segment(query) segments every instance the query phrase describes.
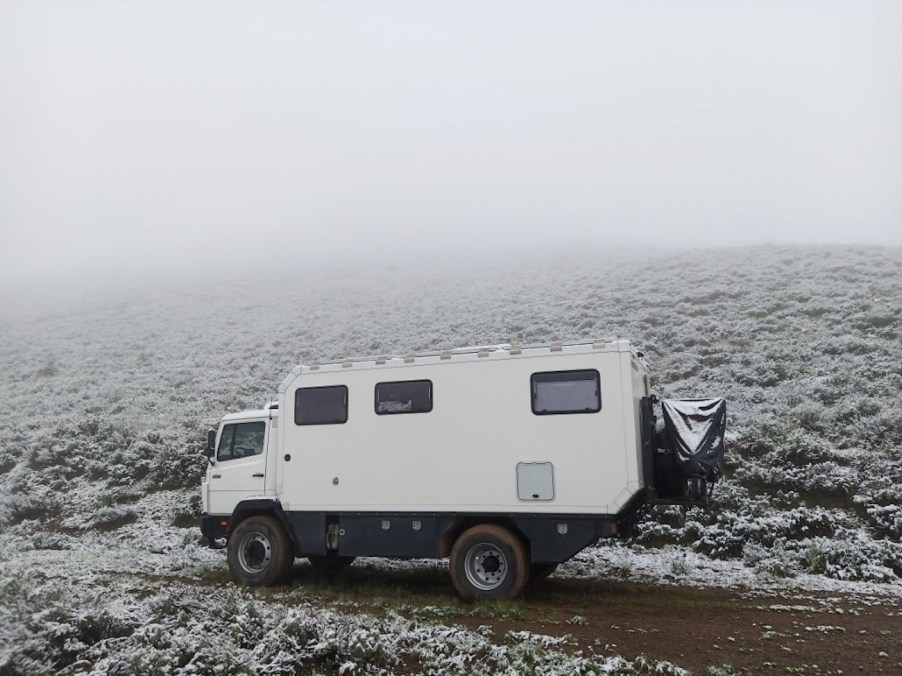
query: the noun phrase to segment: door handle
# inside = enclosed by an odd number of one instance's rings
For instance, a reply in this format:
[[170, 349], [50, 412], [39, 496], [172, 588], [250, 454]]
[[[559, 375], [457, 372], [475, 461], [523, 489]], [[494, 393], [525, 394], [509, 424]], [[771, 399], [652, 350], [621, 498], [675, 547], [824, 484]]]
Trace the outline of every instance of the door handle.
[[211, 478], [214, 479], [216, 479], [221, 478], [221, 474], [212, 474]]
[[265, 474], [261, 473], [254, 473], [252, 476], [252, 477], [257, 478], [263, 478]]

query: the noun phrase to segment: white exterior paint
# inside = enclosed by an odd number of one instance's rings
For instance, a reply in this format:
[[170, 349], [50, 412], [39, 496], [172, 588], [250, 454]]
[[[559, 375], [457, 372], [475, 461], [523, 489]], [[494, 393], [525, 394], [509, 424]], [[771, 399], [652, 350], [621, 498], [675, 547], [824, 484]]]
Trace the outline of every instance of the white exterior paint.
[[[222, 422], [271, 419], [277, 427], [268, 431], [264, 494], [280, 499], [285, 510], [308, 511], [568, 513], [615, 514], [643, 487], [637, 399], [647, 393], [647, 371], [643, 361], [625, 340], [593, 343], [516, 348], [508, 346], [464, 349], [405, 358], [372, 358], [327, 365], [296, 367], [280, 386], [278, 417], [265, 410], [225, 417]], [[600, 373], [601, 409], [598, 413], [536, 415], [532, 412], [530, 378], [536, 372], [596, 369]], [[300, 387], [318, 387], [344, 384], [348, 389], [348, 420], [345, 424], [299, 426], [294, 423], [295, 391]], [[376, 383], [420, 379], [433, 381], [433, 411], [398, 415], [376, 415], [374, 408]], [[517, 464], [541, 462], [553, 464], [554, 492], [552, 500], [519, 500], [517, 485]], [[239, 493], [249, 498], [257, 490], [248, 483], [247, 490], [217, 498], [213, 489], [208, 497], [210, 514], [230, 514]], [[210, 475], [229, 463], [211, 465], [206, 484], [210, 486]]]

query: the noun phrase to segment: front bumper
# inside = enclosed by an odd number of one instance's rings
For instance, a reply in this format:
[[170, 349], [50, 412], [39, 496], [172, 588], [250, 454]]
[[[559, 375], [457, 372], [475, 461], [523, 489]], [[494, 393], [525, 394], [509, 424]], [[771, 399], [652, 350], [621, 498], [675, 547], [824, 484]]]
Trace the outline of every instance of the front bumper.
[[202, 534], [208, 541], [211, 546], [215, 546], [216, 541], [226, 539], [228, 534], [229, 516], [203, 515], [200, 520], [200, 527]]

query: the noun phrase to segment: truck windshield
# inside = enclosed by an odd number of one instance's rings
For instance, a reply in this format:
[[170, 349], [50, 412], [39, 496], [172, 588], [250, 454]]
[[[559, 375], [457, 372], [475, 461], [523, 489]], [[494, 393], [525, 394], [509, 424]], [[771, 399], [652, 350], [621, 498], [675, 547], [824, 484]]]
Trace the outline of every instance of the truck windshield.
[[223, 429], [217, 453], [217, 461], [225, 461], [249, 457], [262, 454], [265, 432], [265, 421], [227, 424]]

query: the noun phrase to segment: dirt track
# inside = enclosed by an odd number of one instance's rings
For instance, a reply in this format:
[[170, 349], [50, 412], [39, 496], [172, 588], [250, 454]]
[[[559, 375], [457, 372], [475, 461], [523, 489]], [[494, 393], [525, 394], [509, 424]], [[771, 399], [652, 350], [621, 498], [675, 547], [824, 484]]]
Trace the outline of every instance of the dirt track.
[[350, 569], [332, 580], [317, 579], [307, 566], [296, 570], [296, 592], [310, 592], [338, 603], [349, 602], [365, 607], [375, 597], [404, 614], [420, 614], [416, 608], [439, 608], [441, 621], [474, 627], [491, 625], [498, 641], [503, 641], [506, 632], [523, 630], [555, 636], [571, 635], [576, 640], [572, 648], [588, 655], [618, 654], [630, 659], [642, 654], [705, 674], [707, 666], [731, 665], [734, 670], [752, 673], [902, 673], [902, 606], [899, 598], [800, 591], [781, 595], [753, 590], [705, 589], [674, 586], [656, 586], [627, 582], [603, 582], [555, 577], [528, 589], [523, 599], [516, 602], [468, 604], [457, 601], [442, 571], [394, 572]]
[[[807, 673], [837, 672], [850, 673], [902, 673], [902, 609], [893, 598], [874, 606], [875, 599], [858, 599], [825, 594], [793, 594], [791, 599], [747, 592], [647, 586], [624, 583], [597, 583], [553, 579], [530, 593], [521, 607], [524, 619], [492, 623], [499, 638], [508, 630], [527, 630], [554, 635], [573, 634], [584, 652], [616, 652], [630, 659], [641, 653], [701, 672], [709, 665], [728, 665], [755, 673], [769, 671], [786, 673], [798, 668]], [[486, 623], [475, 618], [460, 618], [468, 624]]]
[[787, 668], [804, 668], [812, 672], [902, 673], [902, 611], [893, 599], [879, 605], [868, 605], [859, 599], [823, 595], [800, 594], [791, 599], [733, 591], [644, 586], [624, 583], [603, 584], [551, 579], [545, 587], [532, 592], [523, 606], [526, 622], [495, 625], [497, 632], [521, 628], [552, 634], [571, 633], [584, 651], [604, 652], [605, 646], [629, 659], [641, 653], [701, 672], [708, 666], [727, 664], [756, 673], [771, 670], [785, 673]]

